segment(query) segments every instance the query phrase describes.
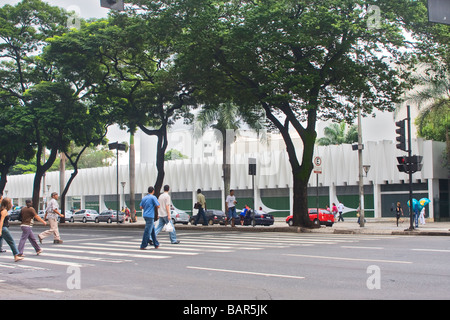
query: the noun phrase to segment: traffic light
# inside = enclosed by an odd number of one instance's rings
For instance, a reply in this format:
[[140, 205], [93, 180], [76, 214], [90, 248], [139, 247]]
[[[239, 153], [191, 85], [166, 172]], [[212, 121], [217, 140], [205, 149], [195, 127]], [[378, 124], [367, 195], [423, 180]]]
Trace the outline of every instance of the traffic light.
[[101, 0], [101, 7], [109, 8], [114, 10], [123, 11], [124, 11], [124, 1], [122, 0]]
[[397, 167], [399, 171], [399, 172], [403, 172], [407, 173], [407, 157], [405, 156], [401, 156], [397, 157], [398, 164]]
[[399, 172], [410, 173], [414, 173], [421, 170], [423, 166], [422, 161], [423, 157], [421, 156], [416, 155], [409, 157], [405, 156], [401, 156], [397, 157], [398, 164], [397, 167], [399, 171]]
[[396, 130], [397, 135], [396, 140], [398, 142], [396, 145], [397, 149], [404, 150], [402, 151], [407, 151], [406, 144], [406, 134], [405, 125], [406, 119], [399, 121], [396, 122], [397, 129]]
[[415, 156], [408, 157], [408, 163], [409, 167], [408, 169], [413, 173], [421, 170], [423, 166], [422, 161], [423, 157], [422, 156], [414, 155]]

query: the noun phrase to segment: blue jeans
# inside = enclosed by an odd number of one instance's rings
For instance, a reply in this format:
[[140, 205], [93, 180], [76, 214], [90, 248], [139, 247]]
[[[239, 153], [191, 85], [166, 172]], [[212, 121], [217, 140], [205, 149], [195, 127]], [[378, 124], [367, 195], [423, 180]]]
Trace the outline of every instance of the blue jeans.
[[161, 217], [160, 215], [159, 219], [159, 223], [157, 227], [156, 226], [155, 234], [158, 235], [159, 233], [163, 228], [165, 224], [170, 223], [173, 227], [173, 231], [169, 233], [169, 235], [171, 243], [175, 243], [177, 241], [176, 237], [176, 233], [175, 228], [171, 220], [169, 221], [168, 217]]
[[146, 222], [143, 236], [142, 241], [140, 248], [143, 249], [147, 247], [151, 235], [151, 239], [155, 248], [159, 246], [159, 242], [157, 240], [155, 232], [154, 223], [154, 218], [152, 218], [144, 217], [145, 222]]
[[5, 240], [7, 242], [11, 249], [14, 256], [18, 255], [19, 253], [13, 238], [9, 231], [7, 227], [3, 227], [2, 230], [2, 234], [1, 238]]
[[228, 217], [229, 219], [234, 218], [238, 217], [237, 216], [236, 211], [236, 207], [231, 207], [229, 208], [228, 209]]

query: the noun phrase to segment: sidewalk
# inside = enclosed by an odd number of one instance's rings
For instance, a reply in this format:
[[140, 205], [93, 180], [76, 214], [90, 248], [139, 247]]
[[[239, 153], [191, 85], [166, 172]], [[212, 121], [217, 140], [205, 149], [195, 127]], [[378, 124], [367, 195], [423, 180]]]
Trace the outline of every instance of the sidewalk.
[[[367, 218], [364, 227], [360, 227], [356, 218], [348, 218], [343, 222], [337, 222], [331, 227], [322, 226], [315, 229], [307, 229], [293, 226], [289, 227], [283, 218], [276, 218], [274, 225], [270, 226], [258, 226], [254, 227], [237, 225], [234, 229], [229, 225], [226, 227], [221, 225], [205, 226], [200, 225], [194, 226], [190, 224], [187, 225], [175, 224], [176, 230], [218, 231], [257, 232], [281, 232], [304, 233], [350, 234], [396, 235], [415, 235], [450, 236], [450, 222], [431, 222], [427, 221], [425, 225], [421, 225], [412, 231], [404, 231], [410, 227], [409, 218], [404, 218], [397, 228], [395, 218], [383, 218], [379, 219]], [[91, 222], [85, 223], [69, 223], [59, 224], [60, 228], [73, 227], [100, 228], [144, 228], [146, 222], [140, 217], [136, 223], [127, 222], [120, 224], [114, 223], [95, 223]], [[21, 223], [17, 222], [10, 222], [11, 225], [18, 225]], [[34, 225], [41, 225], [39, 222]]]

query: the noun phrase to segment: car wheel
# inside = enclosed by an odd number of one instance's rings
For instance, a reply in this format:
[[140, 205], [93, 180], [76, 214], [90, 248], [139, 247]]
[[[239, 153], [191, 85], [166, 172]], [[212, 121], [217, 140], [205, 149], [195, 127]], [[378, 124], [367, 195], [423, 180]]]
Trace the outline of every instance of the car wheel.
[[87, 221], [86, 217], [83, 217], [82, 222], [84, 223], [88, 222]]
[[95, 223], [99, 223], [99, 219], [97, 218], [95, 218]]
[[107, 223], [112, 223], [112, 219], [110, 218], [108, 218]]
[[208, 222], [209, 225], [213, 225], [214, 223], [214, 222], [211, 218]]
[[288, 222], [289, 227], [290, 226], [293, 226], [293, 219], [290, 219]]
[[69, 222], [74, 223], [74, 220], [72, 216], [69, 220]]
[[319, 219], [315, 218], [317, 219], [314, 219], [313, 223], [315, 224], [313, 225], [320, 225], [320, 223]]

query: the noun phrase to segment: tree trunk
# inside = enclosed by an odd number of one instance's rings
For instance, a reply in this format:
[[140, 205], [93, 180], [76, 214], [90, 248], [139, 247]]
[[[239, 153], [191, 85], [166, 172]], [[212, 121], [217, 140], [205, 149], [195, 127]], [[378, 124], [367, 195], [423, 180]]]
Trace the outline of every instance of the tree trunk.
[[36, 156], [36, 161], [37, 167], [35, 176], [33, 184], [33, 191], [32, 200], [34, 209], [38, 212], [39, 210], [40, 194], [41, 182], [42, 178], [46, 172], [53, 164], [56, 159], [57, 152], [57, 148], [52, 149], [49, 157], [47, 161], [43, 164], [41, 164], [41, 159], [43, 147], [39, 147]]
[[65, 183], [65, 172], [66, 156], [64, 152], [61, 152], [60, 155], [60, 192], [61, 198], [60, 196], [61, 201], [60, 206], [61, 210], [61, 214], [63, 214], [63, 218], [62, 216], [59, 223], [65, 223], [65, 194], [64, 192], [65, 188], [64, 189]]
[[134, 132], [130, 132], [129, 158], [129, 180], [130, 186], [129, 184], [130, 192], [130, 202], [129, 207], [131, 214], [131, 220], [132, 222], [136, 221], [135, 204], [135, 153], [134, 136]]
[[159, 198], [163, 184], [165, 175], [164, 166], [164, 158], [165, 152], [167, 148], [168, 143], [167, 138], [167, 126], [163, 125], [158, 131], [157, 152], [156, 156], [157, 178], [154, 186], [155, 190], [155, 196]]

